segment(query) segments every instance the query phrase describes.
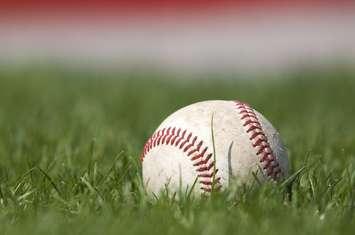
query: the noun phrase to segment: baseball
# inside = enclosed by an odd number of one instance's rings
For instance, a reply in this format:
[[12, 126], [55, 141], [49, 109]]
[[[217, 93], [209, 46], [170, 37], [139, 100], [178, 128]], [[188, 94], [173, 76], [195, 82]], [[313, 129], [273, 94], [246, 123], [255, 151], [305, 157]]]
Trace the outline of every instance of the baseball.
[[261, 182], [268, 180], [278, 181], [288, 175], [288, 159], [287, 152], [280, 138], [279, 134], [268, 120], [261, 114], [245, 103], [237, 101], [214, 100], [195, 103], [180, 109], [166, 118], [147, 141], [141, 154], [143, 182], [148, 193], [158, 194], [163, 191], [180, 192], [208, 193], [215, 190], [223, 190], [233, 185], [248, 184], [257, 179]]

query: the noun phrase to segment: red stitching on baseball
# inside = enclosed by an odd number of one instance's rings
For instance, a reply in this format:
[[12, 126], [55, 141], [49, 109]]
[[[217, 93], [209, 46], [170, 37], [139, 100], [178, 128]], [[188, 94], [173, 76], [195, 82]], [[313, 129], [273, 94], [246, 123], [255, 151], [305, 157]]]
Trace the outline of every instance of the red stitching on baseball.
[[191, 132], [186, 139], [182, 142], [179, 148], [182, 149], [184, 146], [186, 144], [190, 141], [192, 134]]
[[180, 127], [177, 131], [177, 132], [172, 138], [170, 143], [172, 146], [175, 142], [175, 141], [178, 137], [180, 134], [181, 130]]
[[195, 153], [199, 151], [203, 143], [203, 141], [200, 141], [200, 142], [195, 149], [194, 149], [190, 151], [189, 151], [187, 155], [189, 156], [193, 154], [194, 153]]
[[[207, 181], [201, 180], [200, 183], [204, 185], [208, 185], [212, 186], [212, 182], [211, 181]], [[220, 181], [220, 177], [219, 177], [215, 179], [215, 182], [219, 182]]]
[[169, 144], [170, 141], [173, 135], [174, 137], [175, 133], [175, 128], [176, 130], [175, 126], [172, 130], [171, 134], [170, 134], [166, 140], [166, 144]]
[[156, 145], [154, 146], [159, 145], [160, 145], [161, 142], [160, 142], [164, 135], [165, 135], [165, 130], [167, 129], [164, 129], [166, 128], [162, 129], [161, 134], [158, 136]]
[[203, 151], [199, 154], [194, 156], [194, 157], [191, 158], [191, 161], [194, 161], [195, 160], [203, 157], [208, 148], [209, 147], [205, 147]]
[[202, 140], [198, 141], [197, 135], [192, 138], [193, 134], [179, 128], [178, 128], [176, 132], [176, 127], [168, 127], [157, 131], [149, 138], [144, 147], [140, 158], [142, 162], [148, 153], [148, 152], [157, 146], [162, 145], [170, 145], [182, 150], [192, 162], [193, 166], [196, 167], [197, 177], [202, 179], [199, 182], [201, 186], [200, 189], [206, 192], [212, 192], [212, 184], [214, 184], [214, 189], [219, 190], [221, 187], [220, 181], [220, 177], [215, 177], [217, 173], [218, 169], [214, 169], [215, 163], [212, 158], [213, 154], [211, 153], [207, 153], [208, 147], [202, 148], [204, 142]]
[[177, 145], [184, 139], [186, 132], [186, 130], [184, 130], [181, 137], [179, 138], [175, 144], [175, 146], [179, 146]]
[[193, 143], [191, 143], [185, 147], [183, 151], [185, 152], [189, 150], [190, 148], [194, 146], [197, 139], [197, 136], [195, 136], [192, 142]]
[[273, 152], [261, 125], [255, 112], [248, 104], [237, 101], [234, 101], [241, 116], [240, 120], [244, 121], [243, 125], [246, 129], [246, 133], [249, 134], [249, 138], [252, 143], [252, 145], [256, 150], [256, 155], [260, 155], [259, 160], [261, 164], [265, 174], [270, 177], [274, 180], [278, 180], [281, 176], [281, 168]]
[[212, 154], [209, 154], [205, 159], [201, 159], [201, 160], [193, 164], [194, 166], [198, 166], [207, 164], [209, 160], [212, 156]]
[[169, 127], [168, 129], [167, 127], [167, 132], [166, 133], [163, 137], [162, 140], [162, 144], [166, 143], [165, 142], [165, 139], [169, 136], [171, 127]]
[[[200, 172], [206, 171], [208, 171], [213, 167], [214, 167], [215, 164], [214, 161], [210, 162], [207, 166], [206, 163], [201, 164], [199, 165], [203, 165], [195, 170], [197, 171]], [[208, 157], [209, 159], [212, 154], [209, 154]], [[199, 166], [198, 164], [197, 166]]]
[[205, 178], [203, 177], [209, 178], [214, 177], [212, 176], [218, 172], [218, 170], [217, 168], [213, 174], [213, 172], [211, 173], [201, 173], [197, 175], [201, 178]]

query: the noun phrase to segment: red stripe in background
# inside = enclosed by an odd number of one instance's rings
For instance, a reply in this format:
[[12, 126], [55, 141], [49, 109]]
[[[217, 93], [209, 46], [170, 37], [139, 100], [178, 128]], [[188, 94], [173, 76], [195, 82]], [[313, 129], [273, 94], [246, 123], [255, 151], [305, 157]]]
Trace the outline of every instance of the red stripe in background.
[[135, 20], [144, 19], [148, 17], [172, 19], [176, 16], [185, 15], [180, 19], [185, 21], [184, 16], [191, 16], [219, 14], [224, 14], [225, 10], [229, 11], [242, 12], [245, 14], [256, 11], [266, 12], [275, 10], [279, 11], [305, 9], [313, 11], [313, 9], [320, 9], [343, 10], [355, 5], [355, 0], [299, 0], [295, 1], [277, 0], [115, 0], [24, 0], [0, 0], [0, 23], [7, 21], [14, 22], [18, 20], [23, 22], [27, 22], [45, 19], [48, 22], [52, 20], [56, 21], [59, 19], [60, 21], [87, 20], [100, 21], [104, 19], [110, 21], [117, 18], [123, 22], [123, 19], [131, 19]]
[[355, 2], [352, 0], [301, 0], [293, 1], [271, 0], [149, 0], [88, 0], [60, 0], [56, 1], [44, 0], [0, 0], [0, 9], [9, 11], [21, 9], [35, 11], [54, 9], [99, 9], [123, 11], [128, 10], [136, 10], [140, 11], [149, 10], [156, 10], [169, 9], [173, 10], [206, 8], [218, 6], [251, 7], [259, 7], [266, 8], [278, 6], [295, 7], [322, 7], [320, 6], [334, 7], [345, 6]]

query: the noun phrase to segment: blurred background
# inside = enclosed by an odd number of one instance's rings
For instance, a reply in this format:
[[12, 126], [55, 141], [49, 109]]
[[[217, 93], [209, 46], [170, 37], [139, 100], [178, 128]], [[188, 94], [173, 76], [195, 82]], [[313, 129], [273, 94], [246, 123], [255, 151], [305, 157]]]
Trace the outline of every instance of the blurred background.
[[0, 62], [2, 66], [51, 63], [69, 67], [138, 70], [155, 69], [186, 74], [216, 72], [226, 73], [231, 72], [261, 74], [265, 72], [286, 71], [306, 68], [320, 68], [332, 65], [352, 66], [355, 62], [355, 2], [351, 0], [306, 0], [292, 1], [270, 0], [154, 0], [149, 1], [137, 0], [126, 1], [100, 0], [51, 1], [37, 0], [1, 0], [0, 5]]

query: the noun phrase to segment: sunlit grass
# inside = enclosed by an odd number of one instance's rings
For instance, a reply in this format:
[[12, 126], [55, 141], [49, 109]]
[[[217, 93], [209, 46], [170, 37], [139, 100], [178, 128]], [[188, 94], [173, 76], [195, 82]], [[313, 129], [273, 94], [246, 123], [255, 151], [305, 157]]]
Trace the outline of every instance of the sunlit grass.
[[[0, 234], [143, 234], [147, 233], [162, 234], [306, 234], [352, 234], [355, 229], [355, 128], [353, 120], [355, 116], [355, 72], [343, 70], [295, 73], [282, 79], [247, 80], [217, 77], [213, 80], [201, 79], [176, 81], [163, 74], [138, 74], [78, 72], [56, 69], [28, 69], [0, 71]], [[146, 139], [166, 116], [178, 108], [194, 102], [209, 99], [238, 99], [249, 103], [266, 116], [280, 132], [289, 150], [291, 165], [291, 176], [279, 185], [267, 184], [263, 186], [246, 186], [199, 199], [190, 196], [177, 200], [164, 196], [158, 199], [148, 197], [143, 187], [139, 154]]]

